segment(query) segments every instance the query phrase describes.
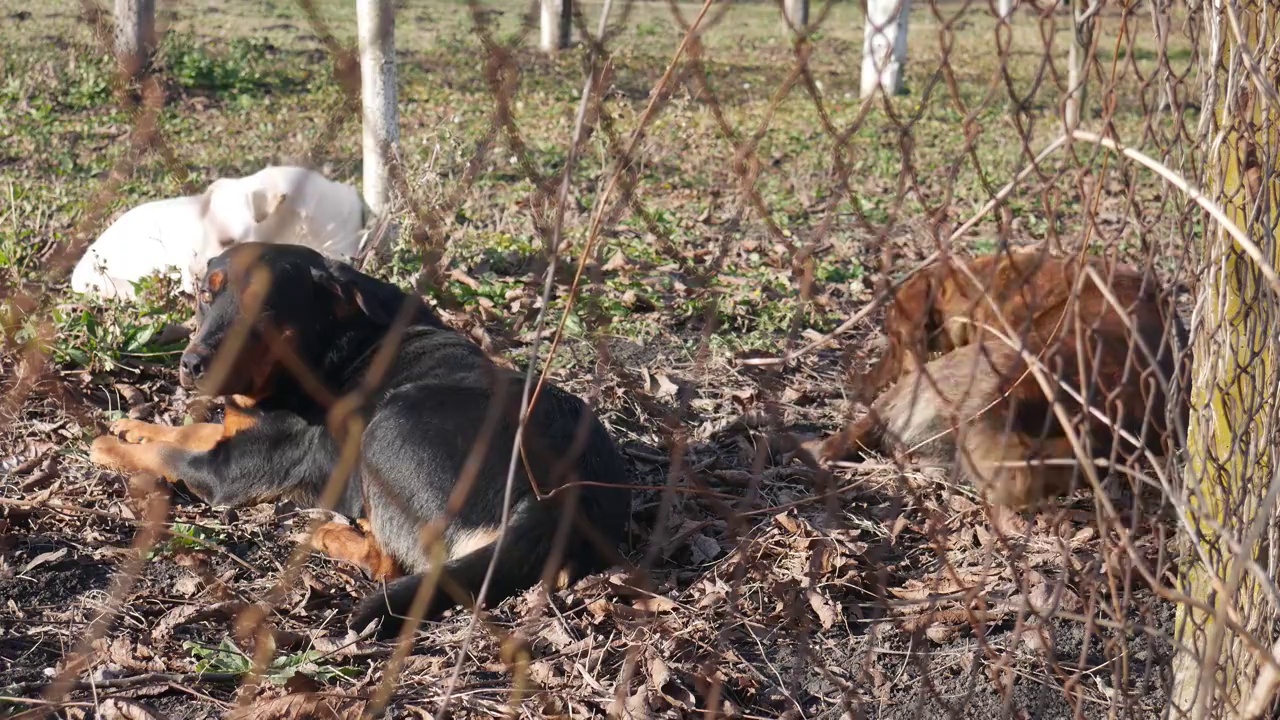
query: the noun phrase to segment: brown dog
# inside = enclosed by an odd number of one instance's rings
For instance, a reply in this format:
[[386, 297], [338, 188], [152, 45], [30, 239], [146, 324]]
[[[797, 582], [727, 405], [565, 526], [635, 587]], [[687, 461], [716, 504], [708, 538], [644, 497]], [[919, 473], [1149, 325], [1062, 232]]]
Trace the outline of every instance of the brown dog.
[[1145, 449], [1160, 457], [1184, 441], [1188, 410], [1185, 399], [1177, 403], [1174, 432], [1170, 434], [1166, 414], [1169, 384], [1188, 365], [1171, 344], [1187, 348], [1186, 326], [1162, 303], [1155, 280], [1135, 268], [1095, 258], [1056, 259], [1035, 248], [1022, 248], [973, 259], [950, 259], [908, 280], [897, 292], [884, 320], [888, 346], [870, 380], [879, 395], [867, 416], [823, 442], [820, 453], [824, 460], [846, 459], [867, 450], [907, 450], [936, 461], [957, 460], [962, 473], [996, 503], [1021, 508], [1072, 489], [1077, 471], [1074, 447], [1055, 409], [1064, 412], [1086, 455], [1126, 464]]

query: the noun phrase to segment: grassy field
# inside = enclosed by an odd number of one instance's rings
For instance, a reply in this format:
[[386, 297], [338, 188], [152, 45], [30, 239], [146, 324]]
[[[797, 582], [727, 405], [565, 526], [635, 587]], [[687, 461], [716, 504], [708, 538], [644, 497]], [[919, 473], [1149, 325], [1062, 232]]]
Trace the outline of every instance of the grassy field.
[[[913, 7], [906, 94], [865, 108], [858, 98], [861, 15], [856, 4], [835, 4], [811, 38], [806, 79], [785, 90], [797, 54], [773, 4], [717, 4], [697, 55], [686, 58], [624, 177], [635, 182], [631, 202], [613, 211], [588, 264], [585, 291], [570, 307], [566, 291], [596, 208], [617, 160], [682, 38], [672, 10], [691, 21], [699, 6], [641, 3], [620, 8], [608, 47], [613, 79], [573, 177], [551, 320], [570, 312], [553, 376], [592, 400], [633, 461], [638, 483], [679, 492], [640, 491], [628, 556], [646, 567], [662, 609], [640, 603], [628, 577], [612, 574], [543, 600], [531, 594], [500, 606], [464, 658], [465, 615], [426, 628], [391, 698], [400, 718], [437, 710], [455, 662], [463, 665], [454, 716], [490, 717], [512, 698], [513, 675], [531, 680], [523, 717], [684, 716], [710, 708], [741, 717], [1155, 717], [1163, 706], [1171, 610], [1114, 578], [1114, 537], [1089, 528], [1090, 502], [1078, 498], [1061, 513], [1014, 519], [1011, 537], [991, 530], [971, 494], [934, 468], [844, 471], [834, 493], [769, 443], [774, 430], [827, 433], [848, 417], [845, 377], [875, 355], [873, 320], [781, 371], [741, 366], [743, 356], [778, 354], [838, 325], [872, 299], [876, 282], [914, 265], [1060, 134], [1069, 36], [1065, 18], [1024, 8], [999, 31], [987, 4], [940, 1]], [[229, 614], [270, 592], [307, 513], [282, 504], [220, 512], [184, 499], [133, 587], [111, 585], [140, 524], [123, 479], [86, 463], [87, 441], [121, 413], [181, 423], [190, 409], [174, 372], [189, 308], [157, 291], [140, 307], [116, 307], [71, 296], [61, 266], [125, 208], [281, 162], [306, 161], [358, 185], [361, 139], [317, 27], [295, 3], [271, 0], [161, 4], [164, 38], [157, 65], [166, 95], [158, 126], [162, 147], [130, 149], [136, 114], [114, 87], [113, 65], [77, 3], [0, 3], [0, 431], [0, 708], [25, 708], [101, 613], [125, 599], [64, 714], [92, 718], [91, 704], [116, 696], [173, 717], [220, 717], [238, 702], [320, 690], [354, 706], [373, 694], [388, 668], [387, 646], [342, 642], [342, 612], [373, 586], [353, 570], [313, 557], [300, 587], [285, 588], [270, 616], [284, 636], [265, 686], [239, 686], [251, 649], [234, 639]], [[428, 294], [452, 323], [504, 358], [526, 363], [545, 270], [548, 208], [537, 190], [559, 181], [584, 75], [585, 45], [548, 59], [534, 52], [527, 5], [419, 1], [397, 11], [402, 157], [412, 195], [399, 213], [403, 241], [379, 273]], [[956, 247], [989, 252], [1001, 238], [1118, 254], [1180, 277], [1201, 218], [1152, 176], [1082, 144], [1054, 156]], [[1178, 18], [1167, 48], [1157, 47], [1147, 6], [1103, 12], [1083, 121], [1195, 177], [1201, 162], [1194, 46]], [[341, 45], [354, 43], [352, 4], [320, 0], [317, 14]], [[1159, 573], [1167, 562], [1163, 536], [1139, 526], [1132, 537]], [[520, 636], [536, 659], [519, 673], [501, 658], [502, 637]], [[1053, 596], [1059, 613], [1039, 620], [1026, 609]], [[162, 672], [164, 680], [133, 685], [121, 679]], [[592, 28], [601, 4], [582, 6]]]

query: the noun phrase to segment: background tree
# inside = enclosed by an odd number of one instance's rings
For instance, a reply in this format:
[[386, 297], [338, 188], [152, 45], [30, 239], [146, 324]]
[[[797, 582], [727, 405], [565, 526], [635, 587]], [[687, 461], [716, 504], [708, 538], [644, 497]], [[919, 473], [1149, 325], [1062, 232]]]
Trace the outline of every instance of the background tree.
[[[1212, 39], [1203, 107], [1213, 113], [1201, 126], [1208, 151], [1205, 188], [1260, 249], [1260, 257], [1252, 257], [1217, 224], [1205, 224], [1202, 318], [1195, 336], [1189, 461], [1186, 471], [1188, 494], [1187, 538], [1181, 589], [1193, 602], [1179, 604], [1177, 631], [1179, 653], [1175, 660], [1174, 717], [1239, 717], [1253, 714], [1243, 712], [1267, 655], [1256, 638], [1271, 638], [1277, 615], [1274, 596], [1275, 561], [1271, 557], [1277, 527], [1275, 516], [1277, 297], [1256, 259], [1276, 265], [1277, 179], [1274, 175], [1278, 105], [1271, 74], [1257, 71], [1277, 63], [1277, 17], [1262, 0], [1248, 0], [1207, 18]], [[1271, 700], [1259, 696], [1250, 705], [1270, 716]]]

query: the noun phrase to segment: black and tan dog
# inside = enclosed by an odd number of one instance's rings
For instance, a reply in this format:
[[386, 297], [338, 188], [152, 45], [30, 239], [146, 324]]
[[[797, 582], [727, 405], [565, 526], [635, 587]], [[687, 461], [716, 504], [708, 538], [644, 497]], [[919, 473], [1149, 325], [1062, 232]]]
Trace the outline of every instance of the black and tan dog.
[[[384, 591], [362, 601], [350, 623], [356, 630], [381, 617], [384, 636], [397, 630], [430, 566], [423, 530], [445, 519], [443, 578], [425, 614], [429, 618], [458, 603], [469, 604], [478, 594], [495, 551], [518, 419], [523, 375], [496, 365], [473, 343], [446, 327], [418, 298], [301, 246], [249, 244], [232, 248], [211, 261], [197, 303], [197, 331], [180, 361], [180, 381], [208, 395], [229, 396], [224, 422], [170, 427], [125, 420], [91, 445], [93, 462], [125, 471], [149, 471], [184, 485], [210, 504], [236, 506], [285, 497], [315, 507], [339, 462], [349, 418], [360, 416], [358, 458], [334, 509], [369, 529], [366, 535], [347, 525], [332, 522], [316, 530], [312, 545], [332, 556], [362, 565], [373, 577], [388, 580]], [[530, 413], [516, 465], [507, 533], [485, 599], [492, 603], [556, 576], [562, 583], [605, 568], [614, 560], [629, 516], [628, 469], [604, 427], [580, 398], [546, 384]], [[359, 408], [338, 398], [364, 394]]]

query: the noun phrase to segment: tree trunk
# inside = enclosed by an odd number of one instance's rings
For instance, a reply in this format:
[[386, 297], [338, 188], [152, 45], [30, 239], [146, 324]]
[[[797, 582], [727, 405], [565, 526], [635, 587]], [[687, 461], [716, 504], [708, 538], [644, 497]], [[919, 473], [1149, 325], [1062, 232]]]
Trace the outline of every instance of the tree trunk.
[[[1181, 591], [1212, 610], [1178, 605], [1173, 693], [1174, 718], [1238, 718], [1247, 702], [1271, 716], [1275, 700], [1263, 694], [1250, 700], [1262, 662], [1251, 646], [1271, 647], [1277, 613], [1255, 577], [1245, 571], [1249, 561], [1258, 561], [1266, 573], [1272, 560], [1268, 541], [1277, 528], [1273, 497], [1267, 494], [1275, 481], [1277, 357], [1277, 297], [1253, 262], [1219, 227], [1205, 228], [1203, 320], [1194, 343], [1191, 428], [1186, 476], [1190, 526], [1195, 532], [1184, 537]], [[1233, 31], [1221, 32], [1221, 53], [1207, 59], [1214, 66], [1205, 88], [1206, 101], [1216, 99], [1215, 116], [1204, 125], [1205, 148], [1221, 132], [1222, 142], [1216, 155], [1206, 158], [1206, 186], [1228, 215], [1256, 243], [1273, 268], [1277, 262], [1275, 234], [1280, 197], [1280, 180], [1270, 176], [1278, 140], [1275, 112], [1253, 93]], [[1264, 0], [1244, 0], [1237, 6], [1246, 48], [1264, 68], [1277, 62], [1276, 43], [1280, 25]], [[1254, 640], [1227, 625], [1228, 613]], [[1209, 23], [1226, 22], [1220, 15], [1210, 13]], [[1227, 88], [1229, 67], [1235, 88]], [[1229, 539], [1244, 551], [1231, 550]]]
[[378, 232], [369, 234], [363, 254], [370, 258], [395, 243], [395, 227], [389, 224], [392, 202], [391, 163], [396, 159], [399, 138], [396, 54], [394, 42], [394, 10], [390, 0], [357, 0], [357, 19], [360, 49], [363, 141], [363, 197], [377, 223]]
[[801, 32], [808, 26], [809, 20], [809, 0], [783, 0], [783, 7], [786, 20], [789, 27], [795, 32]]
[[1087, 60], [1090, 44], [1085, 34], [1085, 27], [1092, 27], [1092, 20], [1081, 23], [1081, 17], [1086, 11], [1090, 4], [1088, 0], [1070, 0], [1069, 6], [1071, 10], [1070, 41], [1068, 56], [1068, 67], [1067, 96], [1064, 112], [1067, 130], [1073, 130], [1079, 127], [1081, 110], [1086, 98]]
[[907, 56], [908, 21], [910, 10], [910, 0], [866, 0], [866, 17], [861, 75], [861, 95], [864, 99], [882, 87], [890, 96], [902, 92], [902, 78]]
[[116, 0], [114, 10], [115, 29], [114, 38], [114, 52], [119, 66], [127, 77], [136, 77], [149, 63], [155, 48], [154, 0]]
[[548, 54], [570, 47], [572, 26], [572, 0], [540, 0], [540, 49]]

